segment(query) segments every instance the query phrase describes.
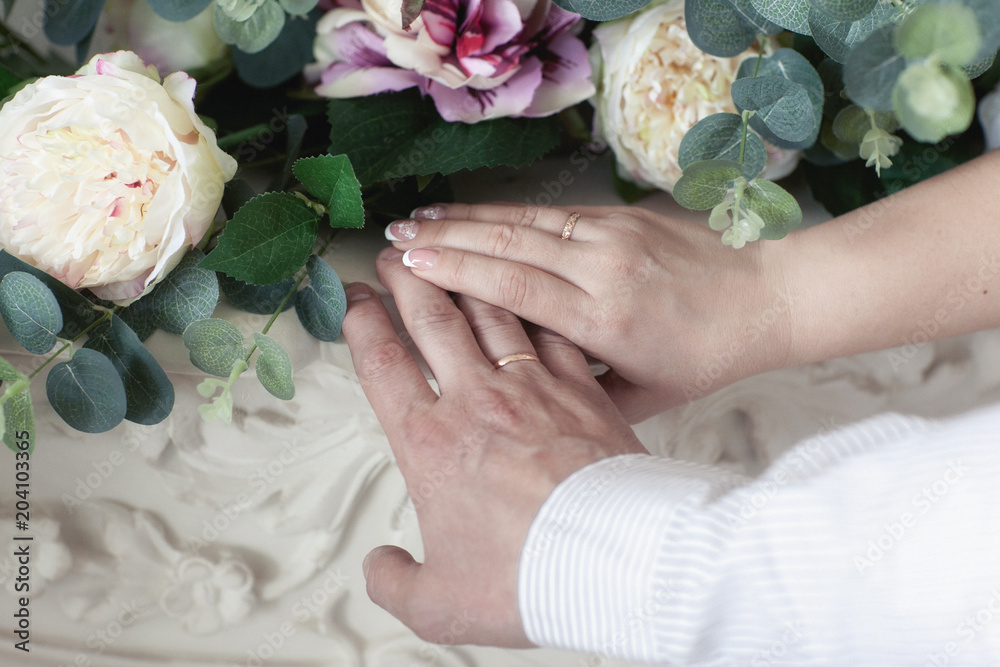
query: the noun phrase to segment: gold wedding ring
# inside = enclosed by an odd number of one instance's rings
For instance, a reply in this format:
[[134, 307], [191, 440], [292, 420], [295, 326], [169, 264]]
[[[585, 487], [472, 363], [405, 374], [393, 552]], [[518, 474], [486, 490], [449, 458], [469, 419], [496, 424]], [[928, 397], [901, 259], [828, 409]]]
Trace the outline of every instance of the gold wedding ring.
[[533, 354], [527, 353], [514, 353], [503, 357], [494, 363], [495, 368], [500, 368], [512, 362], [523, 360], [528, 360], [537, 362], [541, 362], [539, 358]]
[[572, 234], [575, 226], [581, 214], [572, 211], [566, 221], [560, 237], [563, 240], [570, 240]]

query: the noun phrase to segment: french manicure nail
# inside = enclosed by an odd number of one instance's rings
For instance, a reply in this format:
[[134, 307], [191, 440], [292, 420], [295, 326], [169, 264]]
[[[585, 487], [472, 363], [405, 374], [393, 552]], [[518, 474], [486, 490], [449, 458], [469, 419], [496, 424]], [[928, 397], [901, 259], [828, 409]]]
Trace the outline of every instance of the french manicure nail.
[[421, 249], [409, 249], [403, 256], [403, 262], [406, 266], [420, 270], [425, 270], [433, 267], [439, 252], [431, 249], [419, 248]]
[[408, 241], [414, 239], [419, 229], [420, 224], [417, 220], [411, 219], [403, 219], [392, 223], [385, 228], [385, 238], [391, 241]]
[[358, 301], [370, 298], [373, 294], [371, 288], [363, 283], [351, 283], [344, 286], [345, 294], [348, 302]]
[[413, 210], [410, 215], [411, 218], [429, 220], [442, 220], [445, 216], [445, 207], [441, 205], [432, 205], [428, 206], [422, 207]]

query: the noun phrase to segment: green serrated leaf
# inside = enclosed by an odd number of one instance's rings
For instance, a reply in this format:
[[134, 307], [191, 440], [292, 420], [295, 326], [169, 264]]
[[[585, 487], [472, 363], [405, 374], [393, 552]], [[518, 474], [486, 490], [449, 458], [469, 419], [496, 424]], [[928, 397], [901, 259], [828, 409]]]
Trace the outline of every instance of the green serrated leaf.
[[816, 9], [811, 10], [809, 17], [809, 25], [816, 44], [831, 58], [840, 63], [845, 63], [853, 49], [871, 34], [894, 19], [899, 13], [889, 2], [879, 2], [867, 16], [855, 21], [839, 21]]
[[898, 51], [907, 58], [917, 59], [934, 57], [945, 63], [957, 66], [970, 64], [976, 59], [982, 41], [976, 15], [972, 9], [956, 2], [944, 4], [929, 4], [916, 7], [897, 28], [894, 35], [895, 45]]
[[347, 154], [362, 187], [387, 180], [391, 187], [407, 176], [440, 173], [446, 175], [464, 169], [503, 166], [522, 167], [539, 158], [557, 145], [560, 137], [560, 126], [557, 118], [503, 118], [470, 124], [444, 121], [437, 113], [431, 100], [422, 98], [417, 90], [409, 90], [358, 98], [330, 100], [328, 114], [332, 126], [330, 154]]
[[730, 160], [702, 160], [688, 165], [672, 191], [673, 197], [680, 205], [692, 210], [708, 210], [722, 202], [734, 180], [742, 175], [743, 167], [738, 162]]
[[969, 127], [974, 117], [976, 101], [972, 84], [960, 69], [944, 65], [917, 62], [910, 65], [898, 79], [892, 94], [893, 107], [901, 125], [914, 139], [929, 143], [936, 143], [948, 135], [962, 132]]
[[731, 57], [741, 54], [755, 42], [757, 33], [753, 26], [746, 22], [742, 16], [728, 0], [685, 0], [685, 19], [689, 37], [698, 48], [711, 55], [719, 57]]
[[293, 367], [287, 351], [275, 340], [261, 333], [253, 333], [253, 339], [260, 352], [255, 362], [256, 375], [262, 386], [271, 394], [282, 400], [291, 400], [295, 394], [295, 388], [293, 382]]
[[189, 351], [192, 364], [204, 372], [221, 377], [228, 377], [237, 362], [242, 362], [247, 355], [243, 335], [235, 325], [225, 320], [213, 318], [194, 322], [184, 331], [182, 339], [185, 346]]
[[62, 46], [74, 45], [83, 40], [93, 31], [106, 0], [46, 0], [44, 11], [45, 20], [44, 31], [49, 40], [55, 44]]
[[143, 299], [149, 301], [148, 311], [156, 327], [173, 334], [181, 334], [190, 323], [198, 320], [210, 318], [218, 302], [219, 296], [219, 285], [215, 272], [198, 266], [205, 256], [200, 250], [192, 249], [181, 261], [174, 270]]
[[[33, 411], [33, 405], [30, 392], [27, 388], [25, 390], [10, 397], [5, 401], [0, 410], [3, 416], [3, 440], [6, 446], [14, 452], [26, 451], [30, 454], [34, 452], [36, 441], [35, 436], [36, 432]], [[18, 442], [28, 441], [30, 446], [25, 450], [19, 448]]]
[[186, 21], [193, 18], [201, 13], [213, 0], [147, 0], [150, 7], [159, 16], [169, 21], [178, 22]]
[[321, 258], [315, 255], [310, 257], [306, 267], [309, 278], [309, 284], [299, 291], [296, 297], [295, 309], [301, 323], [310, 334], [321, 341], [332, 342], [340, 336], [342, 322], [346, 313], [346, 297], [342, 283], [334, 270]]
[[758, 179], [752, 183], [748, 184], [743, 195], [743, 204], [746, 209], [755, 213], [764, 221], [764, 226], [761, 232], [761, 238], [769, 240], [777, 240], [785, 237], [789, 231], [800, 224], [802, 220], [802, 211], [796, 199], [778, 184], [764, 179]]
[[127, 411], [127, 396], [120, 377], [111, 361], [98, 351], [84, 348], [76, 351], [71, 360], [55, 364], [46, 377], [46, 390], [49, 401], [54, 409], [65, 422], [77, 430], [90, 433], [101, 433], [112, 429], [124, 419]]
[[[729, 113], [717, 113], [704, 118], [689, 130], [682, 140], [678, 151], [678, 163], [682, 170], [693, 162], [704, 160], [721, 159], [739, 161], [740, 147], [743, 136], [743, 123], [740, 115]], [[747, 131], [744, 153], [744, 169], [743, 176], [749, 180], [754, 178], [765, 168], [767, 156], [766, 148], [760, 137], [753, 132]]]
[[792, 32], [808, 35], [809, 31], [808, 19], [810, 7], [809, 0], [751, 0], [755, 9], [768, 20]]
[[314, 245], [318, 223], [318, 214], [299, 198], [287, 193], [266, 193], [256, 197], [241, 208], [227, 225], [216, 248], [198, 265], [203, 268], [220, 271], [240, 280], [253, 284], [270, 284], [289, 278], [304, 264]]
[[555, 4], [568, 11], [579, 14], [586, 19], [601, 22], [613, 20], [630, 14], [647, 5], [650, 0], [617, 0], [611, 3], [604, 0], [554, 0]]
[[0, 284], [0, 315], [11, 334], [24, 348], [33, 354], [43, 354], [50, 351], [55, 345], [58, 333], [63, 327], [63, 319], [61, 310], [54, 294], [41, 280], [26, 272], [11, 272], [4, 276]]
[[304, 67], [314, 60], [312, 49], [313, 42], [316, 35], [316, 25], [322, 13], [312, 12], [307, 16], [285, 21], [284, 25], [277, 37], [265, 49], [252, 53], [237, 49], [232, 54], [233, 63], [241, 80], [254, 87], [261, 88], [271, 88], [301, 74]]
[[230, 302], [238, 309], [255, 314], [271, 314], [285, 301], [282, 312], [293, 306], [294, 302], [293, 298], [284, 299], [294, 287], [296, 282], [293, 277], [280, 282], [268, 285], [252, 285], [223, 274], [218, 274], [221, 291]]
[[101, 353], [111, 361], [121, 380], [125, 391], [127, 404], [125, 419], [139, 424], [150, 425], [160, 423], [170, 414], [174, 404], [175, 395], [173, 386], [165, 372], [134, 331], [120, 317], [112, 316], [110, 322], [97, 328], [89, 337], [84, 347]]
[[756, 112], [751, 121], [754, 125], [761, 124], [770, 133], [783, 142], [796, 143], [804, 142], [818, 131], [818, 122], [812, 108], [808, 94], [803, 86], [784, 78], [775, 76], [758, 77], [735, 80], [731, 88], [734, 103], [740, 111], [751, 110]]
[[251, 54], [260, 52], [276, 40], [285, 24], [285, 12], [276, 0], [263, 0], [250, 17], [244, 21], [237, 21], [222, 11], [214, 11], [214, 18], [216, 31], [220, 38], [227, 43], [235, 46], [242, 51]]
[[879, 111], [892, 111], [892, 90], [897, 79], [906, 67], [906, 58], [896, 51], [893, 42], [893, 33], [896, 25], [886, 25], [875, 31], [854, 48], [844, 66], [844, 83], [849, 98], [857, 105]]
[[293, 173], [311, 194], [327, 205], [331, 226], [341, 228], [361, 228], [364, 224], [364, 210], [361, 193], [361, 186], [355, 175], [349, 159], [346, 155], [326, 155], [301, 159], [293, 166]]
[[810, 0], [812, 7], [837, 21], [846, 22], [852, 22], [860, 20], [869, 15], [880, 0]]

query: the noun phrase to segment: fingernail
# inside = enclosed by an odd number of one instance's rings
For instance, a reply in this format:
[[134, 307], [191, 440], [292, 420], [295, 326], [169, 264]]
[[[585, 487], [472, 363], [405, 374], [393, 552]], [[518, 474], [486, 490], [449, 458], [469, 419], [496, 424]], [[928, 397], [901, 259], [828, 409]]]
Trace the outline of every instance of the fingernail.
[[363, 283], [351, 283], [344, 286], [346, 297], [348, 302], [352, 302], [367, 299], [373, 296], [371, 288]]
[[445, 217], [445, 206], [435, 204], [430, 206], [420, 207], [413, 210], [410, 215], [411, 218], [429, 220], [439, 220]]
[[439, 252], [435, 250], [421, 248], [419, 249], [409, 249], [403, 256], [402, 260], [404, 264], [409, 267], [423, 270], [432, 268], [434, 265]]
[[391, 241], [408, 241], [414, 239], [419, 229], [420, 224], [417, 220], [409, 219], [404, 219], [392, 223], [385, 228], [385, 238]]

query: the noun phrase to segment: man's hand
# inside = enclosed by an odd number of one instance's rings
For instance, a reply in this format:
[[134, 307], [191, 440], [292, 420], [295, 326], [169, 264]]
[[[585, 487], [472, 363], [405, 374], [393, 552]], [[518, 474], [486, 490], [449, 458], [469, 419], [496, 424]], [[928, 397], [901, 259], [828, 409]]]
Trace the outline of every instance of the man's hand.
[[[401, 251], [389, 248], [377, 259], [380, 279], [394, 295], [405, 325], [438, 382], [440, 397], [431, 388], [418, 365], [398, 337], [384, 307], [368, 286], [358, 284], [347, 287], [349, 305], [343, 328], [360, 382], [383, 426], [415, 504], [426, 556], [420, 565], [404, 550], [389, 546], [374, 549], [364, 562], [369, 596], [428, 641], [528, 647], [517, 603], [517, 568], [523, 543], [535, 514], [556, 485], [578, 469], [608, 456], [646, 451], [591, 374], [582, 352], [559, 335], [542, 330], [529, 337], [515, 315], [466, 296], [454, 300], [444, 291], [416, 277], [400, 262]], [[540, 361], [519, 360], [496, 369], [493, 363], [509, 354], [536, 354]], [[456, 634], [455, 619], [465, 619]]]

